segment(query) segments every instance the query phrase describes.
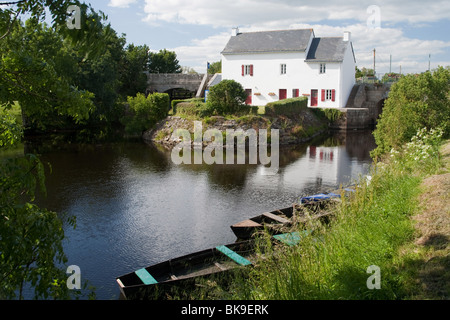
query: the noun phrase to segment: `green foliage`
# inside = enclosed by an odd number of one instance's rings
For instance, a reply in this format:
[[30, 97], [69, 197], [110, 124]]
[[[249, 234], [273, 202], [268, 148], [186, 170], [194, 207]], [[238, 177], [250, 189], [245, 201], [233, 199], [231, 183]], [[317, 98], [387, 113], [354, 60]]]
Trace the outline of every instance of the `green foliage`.
[[221, 73], [222, 71], [222, 61], [218, 61], [210, 64], [210, 68], [208, 70], [208, 74], [212, 74]]
[[293, 98], [281, 100], [269, 103], [265, 107], [265, 114], [270, 116], [285, 115], [299, 114], [303, 110], [307, 109], [307, 101], [308, 101], [306, 97], [301, 97], [297, 98]]
[[126, 49], [124, 59], [121, 68], [121, 86], [119, 92], [124, 96], [134, 96], [138, 93], [145, 93], [147, 86], [147, 77], [145, 73], [149, 69], [150, 57], [150, 49], [147, 45], [137, 46], [130, 44]]
[[203, 100], [198, 98], [193, 98], [195, 99], [190, 99], [179, 101], [178, 103], [174, 104], [174, 114], [181, 115], [196, 116], [200, 116], [205, 108], [205, 103], [203, 103]]
[[401, 78], [397, 83], [393, 84], [388, 98], [385, 102], [384, 108], [377, 125], [374, 135], [377, 145], [377, 147], [372, 154], [373, 157], [378, 157], [388, 152], [392, 149], [398, 148], [408, 141], [422, 128], [432, 129], [441, 128], [443, 131], [443, 136], [448, 137], [450, 130], [450, 70], [440, 67], [432, 73], [428, 72], [418, 75], [408, 75]]
[[19, 141], [22, 137], [23, 132], [21, 124], [17, 123], [16, 118], [9, 114], [4, 114], [0, 113], [0, 148], [5, 148], [13, 146]]
[[[442, 131], [422, 129], [406, 144], [401, 152], [392, 152], [392, 161], [377, 164], [372, 168], [370, 183], [365, 177], [356, 182], [355, 191], [341, 197], [341, 201], [324, 209], [335, 213], [329, 225], [316, 224], [313, 220], [301, 227], [300, 232], [307, 230], [299, 244], [293, 247], [274, 245], [268, 241], [269, 236], [260, 238], [260, 242], [265, 245], [264, 255], [246, 279], [238, 279], [232, 286], [234, 290], [229, 294], [236, 299], [288, 300], [319, 299], [333, 300], [368, 299], [394, 300], [407, 298], [416, 293], [411, 291], [416, 280], [404, 270], [409, 258], [402, 254], [402, 248], [409, 244], [415, 232], [411, 216], [417, 213], [419, 204], [417, 198], [421, 190], [420, 185], [423, 177], [434, 173], [438, 166], [440, 156], [438, 150], [441, 141]], [[372, 290], [367, 287], [367, 281], [371, 275], [367, 270], [372, 265], [379, 267], [381, 274], [381, 289]]]
[[[22, 138], [22, 128], [17, 116], [10, 111], [19, 101], [25, 125], [45, 126], [59, 121], [61, 125], [68, 119], [77, 123], [83, 123], [88, 119], [93, 109], [92, 94], [88, 91], [77, 88], [72, 78], [76, 71], [75, 66], [97, 56], [102, 50], [104, 41], [108, 36], [108, 28], [103, 25], [104, 15], [92, 11], [88, 13], [89, 7], [76, 0], [70, 3], [81, 7], [83, 12], [82, 28], [78, 30], [69, 30], [66, 26], [67, 10], [69, 2], [65, 0], [28, 0], [18, 2], [14, 5], [1, 5], [0, 12], [0, 100], [2, 109], [0, 113], [0, 151], [15, 144]], [[67, 276], [61, 266], [67, 262], [63, 249], [64, 230], [65, 222], [60, 215], [37, 206], [33, 203], [35, 194], [38, 189], [45, 195], [44, 174], [44, 166], [35, 155], [2, 157], [0, 168], [0, 299], [24, 298], [23, 291], [26, 284], [34, 291], [35, 298], [47, 298], [61, 299], [70, 298], [71, 294], [66, 285]], [[42, 23], [47, 12], [51, 14], [53, 25], [51, 29]], [[22, 16], [32, 17], [24, 24], [19, 20]], [[66, 221], [72, 226], [76, 225], [73, 217]], [[77, 48], [77, 53], [69, 50], [70, 45]], [[78, 61], [77, 57], [84, 57]]]
[[423, 128], [418, 131], [416, 135], [412, 137], [411, 141], [406, 144], [399, 150], [392, 149], [390, 153], [391, 159], [395, 164], [399, 166], [404, 170], [411, 172], [418, 171], [431, 174], [441, 167], [439, 154], [439, 150], [442, 140], [443, 132], [440, 128], [428, 130]]
[[150, 57], [149, 70], [150, 73], [181, 73], [182, 69], [177, 58], [176, 53], [165, 49], [160, 51], [157, 53], [150, 53]]
[[170, 98], [168, 94], [162, 93], [156, 93], [146, 96], [143, 94], [139, 93], [134, 97], [128, 97], [127, 103], [129, 107], [128, 114], [122, 119], [122, 123], [125, 127], [126, 134], [135, 135], [140, 135], [144, 131], [149, 129], [156, 124], [156, 122], [166, 117], [170, 107]]
[[243, 88], [241, 84], [233, 80], [223, 80], [218, 84], [210, 88], [206, 105], [206, 110], [210, 115], [215, 114], [221, 115], [228, 114], [234, 114], [241, 111], [245, 106], [245, 102], [247, 98], [247, 94]]
[[[63, 221], [56, 213], [40, 208], [33, 204], [35, 193], [38, 188], [45, 194], [44, 177], [44, 166], [36, 156], [28, 155], [23, 157], [8, 159], [2, 159], [0, 169], [0, 275], [2, 282], [0, 289], [0, 299], [6, 299], [23, 298], [23, 288], [26, 282], [33, 287], [36, 298], [69, 298], [69, 293], [65, 283], [66, 276], [59, 266], [67, 261], [63, 249], [62, 242], [64, 238]], [[2, 144], [8, 144], [12, 143], [9, 137], [2, 137]], [[69, 218], [68, 223], [74, 225], [74, 220]]]
[[31, 125], [43, 127], [52, 120], [68, 117], [79, 123], [88, 119], [90, 113], [94, 107], [92, 101], [93, 95], [85, 90], [78, 90], [71, 82], [71, 75], [66, 75], [61, 68], [67, 60], [71, 60], [70, 55], [65, 51], [62, 39], [51, 29], [33, 19], [29, 19], [24, 26], [18, 24], [11, 32], [10, 37], [2, 40], [0, 70], [0, 101], [8, 106], [14, 101], [18, 101], [28, 122], [23, 125]]
[[374, 75], [374, 73], [373, 69], [368, 69], [364, 67], [361, 70], [357, 67], [355, 67], [355, 78], [359, 78], [363, 77], [372, 76]]
[[331, 108], [312, 108], [311, 110], [314, 114], [323, 119], [329, 121], [327, 122], [332, 123], [340, 119], [344, 114], [343, 112], [337, 109]]

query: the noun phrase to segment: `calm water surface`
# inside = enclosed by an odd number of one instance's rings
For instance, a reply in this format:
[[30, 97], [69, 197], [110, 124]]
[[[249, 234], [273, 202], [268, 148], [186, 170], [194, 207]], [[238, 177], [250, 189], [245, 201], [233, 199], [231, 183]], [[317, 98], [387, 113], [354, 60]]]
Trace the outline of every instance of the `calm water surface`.
[[370, 132], [350, 132], [337, 136], [320, 138], [304, 145], [280, 149], [280, 169], [278, 175], [266, 176], [261, 174], [261, 167], [256, 165], [174, 165], [165, 149], [139, 142], [132, 142], [92, 145], [56, 145], [37, 149], [42, 155], [42, 160], [51, 163], [52, 171], [47, 178], [48, 197], [39, 199], [39, 204], [57, 212], [64, 212], [77, 217], [77, 228], [66, 230], [65, 251], [71, 264], [81, 267], [81, 277], [96, 288], [97, 299], [119, 299], [119, 292], [115, 277], [177, 256], [236, 241], [229, 225], [263, 212], [289, 206], [302, 196], [336, 189], [341, 184], [349, 184], [362, 175], [367, 174], [371, 163], [369, 153], [375, 146]]

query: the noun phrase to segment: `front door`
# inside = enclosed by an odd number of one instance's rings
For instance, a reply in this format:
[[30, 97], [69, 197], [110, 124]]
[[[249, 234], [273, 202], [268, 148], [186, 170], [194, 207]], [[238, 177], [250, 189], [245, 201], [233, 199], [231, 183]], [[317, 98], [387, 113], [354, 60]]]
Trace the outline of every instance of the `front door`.
[[283, 100], [287, 98], [287, 89], [279, 89], [279, 100]]
[[317, 106], [318, 104], [318, 90], [316, 89], [312, 89], [311, 92], [311, 106]]
[[247, 93], [247, 97], [245, 103], [247, 105], [251, 105], [252, 103], [252, 89], [245, 89], [246, 93]]

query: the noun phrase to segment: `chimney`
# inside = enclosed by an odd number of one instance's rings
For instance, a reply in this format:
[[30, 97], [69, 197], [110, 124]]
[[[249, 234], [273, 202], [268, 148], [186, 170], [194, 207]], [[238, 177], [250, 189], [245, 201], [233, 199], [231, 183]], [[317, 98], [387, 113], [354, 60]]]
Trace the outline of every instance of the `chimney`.
[[344, 34], [343, 41], [346, 41], [347, 42], [351, 40], [351, 32], [347, 31], [345, 31]]
[[233, 28], [232, 29], [232, 36], [237, 36], [239, 33], [239, 28], [237, 27]]

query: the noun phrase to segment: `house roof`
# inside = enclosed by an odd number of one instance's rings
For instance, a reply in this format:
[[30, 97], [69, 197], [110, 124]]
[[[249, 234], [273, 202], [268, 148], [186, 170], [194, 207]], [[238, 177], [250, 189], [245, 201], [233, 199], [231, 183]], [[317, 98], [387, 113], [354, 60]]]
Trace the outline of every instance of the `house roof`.
[[323, 37], [321, 38], [314, 38], [311, 45], [307, 55], [306, 62], [342, 62], [344, 59], [345, 53], [348, 46], [348, 41], [343, 41], [343, 37]]
[[296, 29], [294, 30], [270, 31], [259, 32], [239, 33], [235, 36], [231, 37], [222, 54], [256, 53], [277, 52], [287, 52], [306, 51], [312, 34], [314, 36], [313, 29]]

